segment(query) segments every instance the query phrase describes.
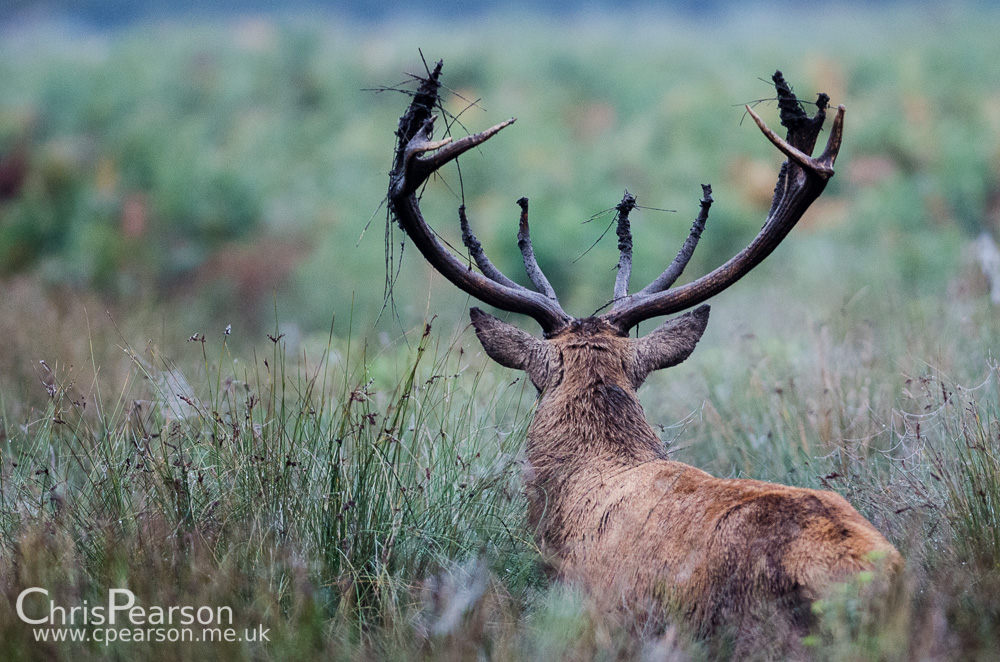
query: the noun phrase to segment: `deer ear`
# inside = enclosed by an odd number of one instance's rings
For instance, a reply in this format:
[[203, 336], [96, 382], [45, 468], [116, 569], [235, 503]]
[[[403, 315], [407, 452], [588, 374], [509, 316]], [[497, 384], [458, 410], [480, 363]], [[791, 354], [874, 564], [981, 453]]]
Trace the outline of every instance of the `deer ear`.
[[546, 384], [550, 370], [550, 357], [551, 351], [547, 343], [473, 306], [470, 310], [470, 317], [478, 338], [488, 356], [504, 367], [525, 371], [540, 393]]
[[708, 305], [703, 305], [695, 310], [663, 323], [652, 332], [636, 342], [635, 349], [635, 368], [632, 376], [633, 386], [637, 389], [651, 372], [679, 364], [689, 357], [704, 332], [708, 322], [710, 309]]

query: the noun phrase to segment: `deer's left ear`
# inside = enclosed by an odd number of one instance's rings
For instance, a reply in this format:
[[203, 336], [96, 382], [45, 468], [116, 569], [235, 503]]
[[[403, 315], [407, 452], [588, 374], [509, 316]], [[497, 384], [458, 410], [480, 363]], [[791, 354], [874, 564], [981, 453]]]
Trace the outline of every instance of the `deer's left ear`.
[[525, 371], [540, 393], [545, 386], [550, 372], [550, 349], [547, 343], [473, 306], [470, 311], [470, 316], [478, 338], [488, 356], [499, 364], [509, 368]]
[[637, 341], [635, 345], [635, 362], [632, 376], [633, 386], [637, 389], [651, 372], [679, 364], [689, 357], [704, 332], [708, 322], [710, 306], [704, 305], [695, 310], [663, 323], [652, 332]]

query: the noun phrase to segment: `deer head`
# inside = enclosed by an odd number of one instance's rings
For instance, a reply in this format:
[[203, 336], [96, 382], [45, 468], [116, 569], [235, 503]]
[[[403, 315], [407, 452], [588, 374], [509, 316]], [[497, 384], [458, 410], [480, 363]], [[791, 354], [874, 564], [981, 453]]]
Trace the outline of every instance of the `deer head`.
[[[471, 259], [465, 262], [443, 246], [421, 215], [417, 193], [426, 180], [448, 162], [512, 124], [513, 119], [460, 139], [432, 140], [442, 65], [440, 61], [422, 82], [400, 124], [388, 196], [390, 213], [430, 264], [456, 286], [488, 305], [535, 319], [544, 337], [535, 337], [476, 308], [471, 309], [472, 326], [488, 355], [503, 366], [525, 371], [541, 396], [527, 439], [529, 517], [540, 546], [563, 579], [576, 580], [618, 605], [661, 600], [678, 604], [703, 627], [710, 628], [731, 612], [769, 601], [806, 600], [820, 596], [829, 582], [872, 565], [872, 555], [889, 556], [898, 565], [898, 554], [873, 527], [836, 494], [749, 481], [718, 480], [698, 470], [667, 459], [661, 442], [647, 422], [635, 392], [651, 372], [681, 363], [691, 354], [708, 324], [709, 308], [704, 302], [734, 284], [774, 251], [831, 179], [843, 135], [844, 107], [838, 107], [824, 151], [816, 158], [811, 156], [826, 116], [829, 97], [820, 93], [812, 118], [805, 113], [780, 72], [773, 75], [785, 138], [778, 137], [748, 105], [746, 109], [766, 137], [787, 157], [779, 170], [773, 200], [760, 234], [728, 262], [694, 281], [675, 287], [700, 238], [712, 204], [711, 187], [704, 186], [699, 213], [682, 248], [660, 276], [637, 292], [629, 293], [633, 241], [628, 220], [636, 200], [627, 193], [618, 207], [619, 265], [609, 309], [601, 315], [575, 319], [565, 312], [535, 258], [529, 232], [527, 199], [521, 197], [518, 242], [532, 290], [515, 282], [496, 269], [471, 230], [463, 207], [458, 208], [462, 237]], [[638, 339], [628, 333], [642, 321], [691, 309]]]

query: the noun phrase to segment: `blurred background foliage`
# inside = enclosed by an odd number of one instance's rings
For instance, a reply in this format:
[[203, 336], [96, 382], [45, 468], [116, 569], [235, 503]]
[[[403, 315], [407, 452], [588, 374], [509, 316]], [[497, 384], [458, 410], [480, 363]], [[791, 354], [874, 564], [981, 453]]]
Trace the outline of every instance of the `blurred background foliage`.
[[[811, 300], [821, 316], [853, 300], [987, 293], [970, 246], [978, 235], [1000, 230], [1000, 110], [998, 10], [988, 5], [780, 5], [750, 9], [734, 3], [715, 3], [703, 14], [689, 8], [530, 12], [518, 8], [444, 17], [438, 13], [363, 21], [364, 10], [338, 14], [302, 4], [294, 14], [226, 13], [120, 22], [110, 29], [29, 10], [38, 3], [23, 3], [17, 20], [3, 22], [0, 58], [0, 285], [8, 319], [0, 366], [6, 375], [31, 375], [33, 362], [58, 344], [52, 335], [74, 336], [92, 353], [83, 325], [133, 331], [169, 349], [196, 331], [237, 329], [230, 342], [252, 344], [279, 327], [289, 341], [327, 333], [335, 315], [334, 336], [369, 332], [382, 307], [387, 270], [396, 275], [393, 302], [375, 330], [393, 336], [429, 314], [462, 321], [468, 301], [427, 269], [397, 229], [386, 242], [384, 195], [397, 121], [408, 98], [387, 88], [406, 88], [427, 60], [443, 58], [456, 136], [517, 115], [520, 121], [428, 187], [422, 206], [438, 232], [458, 246], [457, 206], [464, 195], [474, 229], [499, 267], [521, 280], [514, 200], [528, 195], [538, 258], [570, 313], [586, 316], [608, 300], [617, 256], [613, 232], [588, 253], [613, 219], [609, 213], [627, 187], [647, 207], [633, 218], [636, 246], [635, 287], [649, 281], [673, 258], [696, 212], [701, 183], [712, 183], [717, 203], [687, 277], [695, 277], [721, 263], [752, 238], [765, 215], [781, 158], [745, 117], [741, 104], [773, 96], [768, 75], [781, 68], [804, 101], [823, 90], [848, 107], [847, 136], [835, 180], [779, 253], [718, 302], [734, 312], [763, 299]], [[777, 125], [773, 104], [762, 101], [764, 118]]]

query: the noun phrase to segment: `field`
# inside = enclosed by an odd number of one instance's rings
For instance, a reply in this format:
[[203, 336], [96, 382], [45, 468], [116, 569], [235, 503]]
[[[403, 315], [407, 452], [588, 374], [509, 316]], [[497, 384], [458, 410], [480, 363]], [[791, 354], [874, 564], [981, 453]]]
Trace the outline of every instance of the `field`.
[[[1000, 657], [1000, 367], [1000, 265], [990, 262], [1000, 231], [1000, 87], [995, 80], [1000, 13], [988, 6], [742, 10], [712, 17], [583, 15], [569, 20], [510, 13], [449, 23], [416, 18], [376, 27], [323, 16], [163, 22], [99, 34], [49, 22], [21, 26], [0, 38], [0, 588], [0, 660], [178, 659], [725, 659], [726, 640], [697, 641], [680, 624], [643, 638], [546, 576], [526, 525], [520, 483], [523, 439], [536, 395], [529, 382], [487, 360], [468, 325], [469, 300], [424, 265], [382, 206], [397, 122], [423, 61], [442, 59], [455, 136], [516, 116], [517, 122], [426, 189], [423, 210], [440, 234], [460, 246], [456, 208], [464, 198], [476, 233], [503, 272], [520, 279], [515, 199], [530, 197], [535, 251], [569, 313], [586, 316], [610, 299], [617, 254], [610, 213], [626, 188], [638, 197], [634, 283], [647, 283], [666, 266], [686, 236], [704, 183], [712, 183], [717, 202], [686, 278], [704, 274], [752, 240], [767, 211], [781, 158], [742, 112], [747, 102], [777, 125], [768, 76], [780, 68], [803, 100], [823, 91], [848, 108], [844, 147], [829, 189], [772, 257], [714, 301], [708, 332], [689, 361], [651, 377], [639, 395], [674, 457], [714, 473], [838, 491], [891, 540], [907, 560], [900, 580], [876, 598], [855, 584], [815, 607], [818, 625], [804, 645], [816, 660], [994, 660]], [[141, 625], [95, 622], [112, 589], [128, 589], [148, 614]], [[17, 613], [17, 598], [34, 586], [49, 592], [24, 598], [33, 615], [78, 606], [73, 627], [29, 627]], [[221, 624], [234, 641], [162, 641]], [[88, 642], [39, 641], [37, 631], [84, 633]], [[151, 615], [177, 606], [172, 623]]]

